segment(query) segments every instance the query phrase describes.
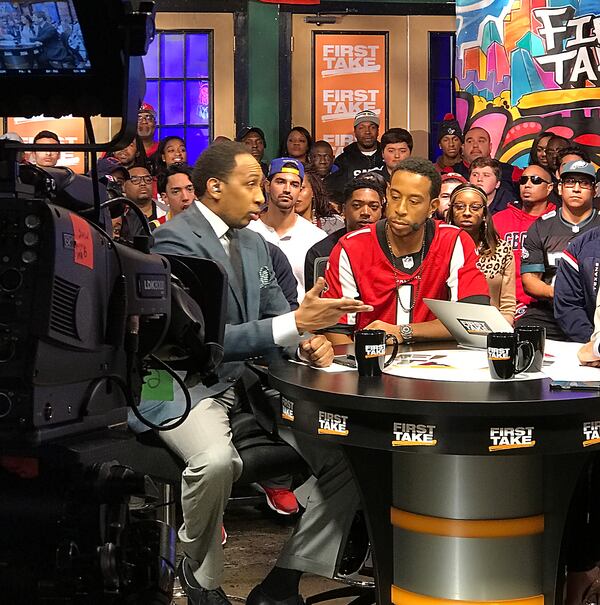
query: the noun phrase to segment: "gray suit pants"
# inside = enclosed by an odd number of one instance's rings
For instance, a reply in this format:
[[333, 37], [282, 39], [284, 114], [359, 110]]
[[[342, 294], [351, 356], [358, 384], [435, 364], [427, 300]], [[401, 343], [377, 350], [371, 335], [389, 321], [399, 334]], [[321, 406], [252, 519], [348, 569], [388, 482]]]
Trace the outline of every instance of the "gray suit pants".
[[[159, 433], [167, 446], [185, 461], [186, 467], [182, 475], [182, 492], [183, 524], [179, 531], [179, 536], [196, 580], [205, 588], [213, 589], [221, 585], [223, 573], [223, 554], [221, 542], [222, 516], [234, 482], [241, 474], [242, 462], [232, 443], [228, 412], [237, 400], [233, 388], [217, 397], [204, 399], [194, 407], [187, 420], [177, 429]], [[277, 561], [278, 566], [332, 577], [359, 501], [353, 478], [340, 448], [288, 430], [282, 430], [280, 435], [304, 457], [317, 479], [309, 495], [306, 509]]]

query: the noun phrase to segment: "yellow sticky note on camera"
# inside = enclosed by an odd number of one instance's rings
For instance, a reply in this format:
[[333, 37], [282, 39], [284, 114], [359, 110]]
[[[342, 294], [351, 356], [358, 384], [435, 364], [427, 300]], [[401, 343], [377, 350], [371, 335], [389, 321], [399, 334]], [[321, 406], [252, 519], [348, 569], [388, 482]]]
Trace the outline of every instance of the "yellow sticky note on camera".
[[142, 389], [142, 399], [149, 400], [174, 401], [174, 384], [173, 377], [166, 370], [152, 370], [146, 375]]

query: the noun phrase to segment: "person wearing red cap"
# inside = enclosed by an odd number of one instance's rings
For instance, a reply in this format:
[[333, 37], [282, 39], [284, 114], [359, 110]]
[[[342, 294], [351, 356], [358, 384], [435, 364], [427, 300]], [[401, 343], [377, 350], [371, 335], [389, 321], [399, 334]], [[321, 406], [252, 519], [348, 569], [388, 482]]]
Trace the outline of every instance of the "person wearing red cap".
[[447, 113], [444, 117], [438, 136], [438, 145], [442, 152], [435, 163], [436, 168], [440, 173], [460, 162], [461, 156], [463, 137], [462, 131], [458, 122], [452, 113]]
[[137, 133], [143, 143], [146, 153], [146, 157], [151, 158], [158, 150], [158, 143], [154, 138], [156, 127], [156, 112], [152, 106], [144, 102], [140, 107], [138, 111]]

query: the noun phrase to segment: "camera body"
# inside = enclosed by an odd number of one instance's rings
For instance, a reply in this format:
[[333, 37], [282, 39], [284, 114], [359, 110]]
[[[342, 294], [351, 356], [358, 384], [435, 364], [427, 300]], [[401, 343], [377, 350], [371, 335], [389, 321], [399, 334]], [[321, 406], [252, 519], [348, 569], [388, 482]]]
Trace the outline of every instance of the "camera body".
[[[21, 161], [20, 152], [36, 148], [10, 140], [0, 140], [0, 486], [0, 588], [10, 602], [83, 604], [110, 603], [169, 604], [175, 572], [175, 530], [159, 520], [132, 513], [129, 506], [132, 495], [150, 503], [158, 501], [158, 491], [151, 478], [121, 465], [118, 458], [132, 460], [131, 451], [144, 449], [126, 429], [128, 409], [138, 405], [146, 371], [159, 367], [186, 379], [210, 383], [223, 355], [227, 281], [224, 271], [214, 261], [149, 254], [152, 242], [149, 231], [129, 246], [112, 240], [106, 189], [95, 180], [58, 168], [41, 169]], [[127, 0], [48, 0], [54, 23], [40, 16], [47, 2], [0, 2], [2, 14], [29, 12], [40, 28], [78, 35], [77, 55], [58, 55], [48, 42], [3, 39], [0, 49], [0, 82], [9, 93], [0, 97], [0, 115], [29, 117], [33, 115], [84, 117], [90, 143], [83, 145], [43, 145], [46, 150], [108, 151], [126, 146], [136, 133], [137, 113], [146, 89], [141, 59], [154, 34], [154, 5], [141, 1], [136, 11]], [[107, 145], [95, 144], [91, 119], [95, 115], [122, 117], [121, 131]]]

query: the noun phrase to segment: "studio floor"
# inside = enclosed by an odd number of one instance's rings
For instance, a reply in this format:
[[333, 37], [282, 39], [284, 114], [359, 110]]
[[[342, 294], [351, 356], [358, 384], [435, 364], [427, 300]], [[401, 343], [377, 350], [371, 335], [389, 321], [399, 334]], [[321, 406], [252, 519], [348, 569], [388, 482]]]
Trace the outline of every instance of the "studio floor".
[[[274, 513], [265, 507], [235, 505], [228, 508], [225, 514], [224, 524], [228, 535], [227, 543], [224, 548], [225, 560], [225, 577], [223, 588], [233, 604], [243, 602], [251, 589], [265, 577], [275, 562], [283, 544], [293, 529], [294, 520]], [[307, 574], [302, 577], [300, 588], [304, 597], [334, 588], [339, 588], [344, 585], [328, 579]], [[352, 599], [346, 598], [327, 602], [333, 605], [344, 605]], [[188, 600], [184, 597], [173, 599], [173, 605], [186, 605]]]

